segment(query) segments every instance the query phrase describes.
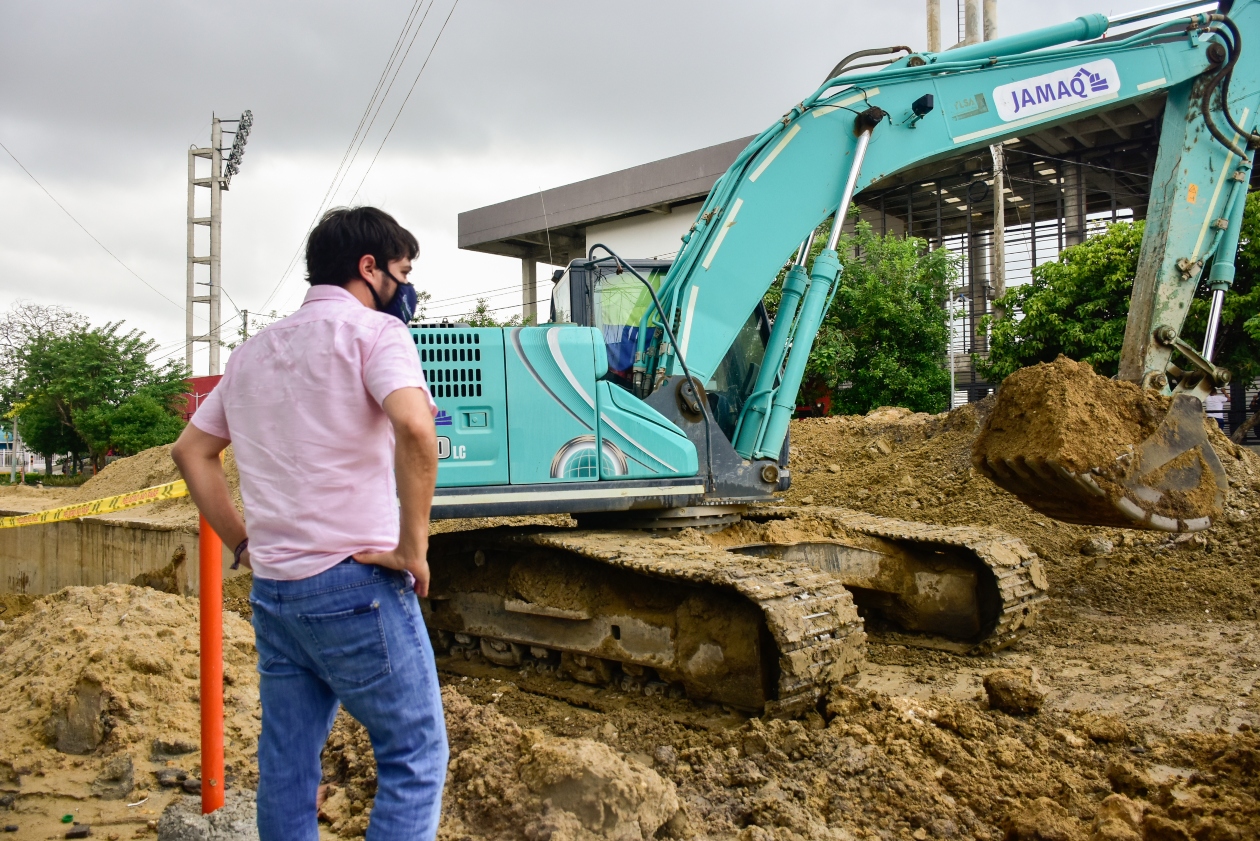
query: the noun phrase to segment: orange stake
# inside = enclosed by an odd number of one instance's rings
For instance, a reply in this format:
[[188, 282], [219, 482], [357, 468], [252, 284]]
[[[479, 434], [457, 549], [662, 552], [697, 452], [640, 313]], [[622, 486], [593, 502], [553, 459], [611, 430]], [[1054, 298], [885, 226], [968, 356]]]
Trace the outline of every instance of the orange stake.
[[202, 812], [207, 815], [224, 805], [224, 701], [223, 690], [222, 565], [222, 540], [201, 516], [199, 538], [200, 595], [200, 663]]

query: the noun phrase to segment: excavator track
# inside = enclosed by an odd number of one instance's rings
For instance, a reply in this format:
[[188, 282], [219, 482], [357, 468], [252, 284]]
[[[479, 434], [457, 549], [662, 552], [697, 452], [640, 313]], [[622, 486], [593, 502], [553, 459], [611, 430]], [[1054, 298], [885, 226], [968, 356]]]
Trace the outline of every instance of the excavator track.
[[[994, 529], [968, 526], [944, 526], [882, 517], [848, 509], [823, 507], [807, 509], [815, 531], [818, 522], [834, 524], [834, 544], [862, 550], [882, 552], [885, 559], [911, 567], [896, 570], [907, 588], [929, 591], [923, 599], [901, 607], [900, 618], [920, 627], [905, 630], [918, 632], [906, 640], [915, 644], [967, 654], [984, 654], [1010, 646], [1034, 626], [1042, 605], [1048, 600], [1048, 583], [1039, 556], [1020, 539]], [[974, 573], [974, 603], [949, 605], [951, 595], [945, 587], [934, 590], [923, 586], [924, 572], [916, 567], [924, 565], [939, 573]], [[833, 552], [829, 563], [812, 563], [837, 575], [858, 595], [859, 604], [865, 607], [861, 593], [881, 586], [860, 562], [855, 571], [835, 562]], [[766, 523], [777, 518], [786, 521], [802, 516], [802, 508], [768, 507], [748, 516]], [[970, 633], [964, 631], [961, 612], [979, 611]], [[850, 539], [855, 533], [876, 540], [874, 545]], [[916, 610], [922, 614], [916, 617], [906, 613]]]
[[857, 669], [865, 654], [865, 617], [885, 628], [882, 638], [965, 654], [982, 654], [1010, 646], [1033, 627], [1048, 590], [1040, 558], [1019, 539], [988, 528], [942, 526], [891, 519], [840, 508], [769, 507], [750, 511], [745, 521], [708, 535], [693, 531], [665, 536], [638, 531], [507, 528], [435, 534], [430, 545], [431, 587], [423, 606], [439, 653], [480, 658], [493, 665], [559, 673], [586, 684], [657, 694], [675, 694], [752, 711], [789, 716], [809, 708], [834, 684]]
[[432, 579], [425, 617], [440, 646], [452, 653], [475, 652], [500, 665], [555, 669], [585, 683], [639, 688], [649, 693], [681, 688], [689, 698], [775, 715], [793, 715], [813, 706], [828, 688], [857, 669], [865, 654], [865, 631], [850, 593], [836, 577], [799, 562], [742, 557], [704, 543], [654, 537], [642, 532], [498, 529], [433, 535], [429, 552]]

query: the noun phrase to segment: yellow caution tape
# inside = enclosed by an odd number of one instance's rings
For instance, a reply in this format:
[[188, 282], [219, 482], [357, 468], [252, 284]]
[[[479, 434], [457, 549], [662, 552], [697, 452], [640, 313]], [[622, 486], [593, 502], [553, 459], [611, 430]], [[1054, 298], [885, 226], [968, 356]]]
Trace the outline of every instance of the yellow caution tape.
[[0, 517], [0, 529], [72, 520], [87, 516], [102, 515], [159, 501], [187, 496], [188, 488], [183, 479], [173, 482], [132, 492], [64, 507], [17, 516]]

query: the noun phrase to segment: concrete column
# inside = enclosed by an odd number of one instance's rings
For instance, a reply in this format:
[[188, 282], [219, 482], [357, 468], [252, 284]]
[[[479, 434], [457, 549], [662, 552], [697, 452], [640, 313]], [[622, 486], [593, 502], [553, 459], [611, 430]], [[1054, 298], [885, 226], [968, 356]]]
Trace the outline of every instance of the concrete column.
[[968, 254], [968, 286], [966, 294], [969, 299], [970, 317], [970, 352], [984, 355], [988, 353], [987, 334], [982, 328], [980, 322], [983, 317], [989, 313], [988, 302], [988, 278], [987, 274], [991, 250], [988, 244], [983, 241], [981, 232], [976, 231], [969, 237]]
[[963, 43], [968, 45], [979, 43], [982, 38], [981, 0], [965, 0], [964, 23], [964, 39]]
[[537, 311], [537, 262], [533, 257], [521, 258], [522, 274], [522, 320], [534, 324], [538, 324]]
[[1066, 247], [1084, 242], [1086, 227], [1085, 187], [1082, 169], [1079, 164], [1065, 164], [1063, 172], [1064, 242]]
[[983, 0], [983, 39], [986, 41], [992, 40], [998, 37], [998, 27], [997, 0]]
[[[992, 188], [994, 192], [994, 207], [993, 240], [991, 254], [991, 276], [992, 296], [995, 301], [1006, 294], [1005, 258], [1004, 163], [1004, 149], [1000, 143], [990, 147], [993, 160], [994, 172]], [[994, 306], [993, 313], [996, 318], [1001, 318], [1005, 315], [1001, 308]], [[992, 0], [986, 0], [986, 4]]]
[[926, 0], [927, 42], [927, 52], [941, 52], [940, 4], [940, 0]]

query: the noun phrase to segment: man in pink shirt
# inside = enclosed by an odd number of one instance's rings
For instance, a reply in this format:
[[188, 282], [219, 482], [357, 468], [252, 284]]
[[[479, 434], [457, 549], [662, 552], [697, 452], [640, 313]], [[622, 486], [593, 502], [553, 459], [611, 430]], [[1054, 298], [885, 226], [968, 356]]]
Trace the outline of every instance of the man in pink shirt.
[[[437, 471], [436, 413], [407, 324], [416, 303], [415, 290], [406, 279], [419, 248], [416, 239], [380, 209], [362, 207], [329, 211], [309, 236], [306, 257], [310, 289], [299, 311], [269, 326], [233, 352], [222, 380], [197, 411], [172, 451], [195, 503], [238, 560], [254, 570], [251, 602], [259, 661], [262, 726], [259, 742], [258, 828], [262, 841], [318, 841], [316, 798], [321, 778], [320, 755], [340, 704], [368, 729], [377, 761], [378, 787], [367, 835], [369, 841], [432, 839], [436, 836], [448, 751], [434, 659], [417, 598], [427, 594], [429, 574], [426, 558], [430, 509]], [[248, 527], [232, 503], [219, 455], [232, 442]]]

